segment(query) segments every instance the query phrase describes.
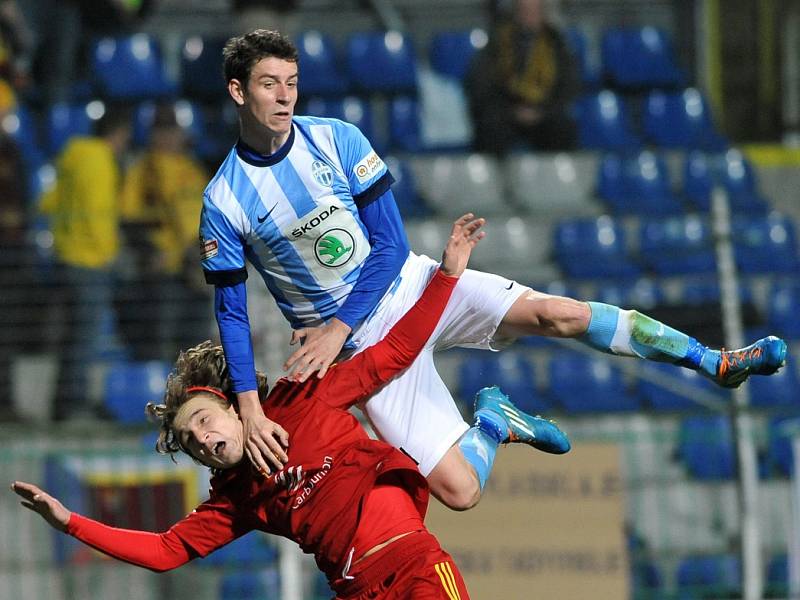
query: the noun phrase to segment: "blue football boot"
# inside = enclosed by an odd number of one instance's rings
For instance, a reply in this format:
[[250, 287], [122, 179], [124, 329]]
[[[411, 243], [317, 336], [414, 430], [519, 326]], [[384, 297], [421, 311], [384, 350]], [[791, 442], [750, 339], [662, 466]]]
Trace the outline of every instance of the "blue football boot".
[[716, 372], [711, 379], [721, 386], [727, 388], [736, 388], [751, 375], [771, 375], [784, 366], [786, 361], [787, 345], [785, 341], [775, 336], [770, 336], [761, 339], [744, 348], [731, 351], [709, 351], [717, 356]]
[[[562, 454], [568, 452], [571, 446], [566, 434], [560, 430], [554, 422], [537, 416], [532, 416], [519, 410], [497, 386], [493, 386], [482, 389], [477, 393], [474, 406], [476, 425], [483, 428], [490, 425], [498, 431], [496, 436], [503, 443], [524, 443], [544, 452], [555, 454]], [[481, 415], [483, 411], [488, 411], [493, 414], [488, 416], [481, 425]], [[499, 416], [504, 425], [504, 430], [500, 429], [495, 416]]]

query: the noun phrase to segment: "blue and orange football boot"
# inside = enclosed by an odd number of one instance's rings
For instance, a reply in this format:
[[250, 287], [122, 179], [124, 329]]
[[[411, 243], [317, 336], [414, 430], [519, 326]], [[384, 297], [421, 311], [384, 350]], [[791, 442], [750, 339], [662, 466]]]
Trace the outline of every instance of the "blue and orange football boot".
[[553, 421], [537, 416], [530, 415], [519, 410], [497, 386], [482, 388], [476, 395], [474, 411], [477, 426], [483, 429], [490, 427], [496, 430], [493, 436], [502, 443], [521, 443], [529, 445], [544, 452], [555, 454], [563, 454], [569, 451], [571, 446], [567, 436]]
[[736, 388], [751, 375], [772, 375], [786, 364], [787, 345], [785, 341], [775, 336], [770, 336], [761, 339], [742, 349], [727, 351], [723, 348], [721, 351], [709, 350], [711, 356], [716, 358], [715, 371], [713, 375], [703, 370], [704, 374], [721, 386], [727, 388]]

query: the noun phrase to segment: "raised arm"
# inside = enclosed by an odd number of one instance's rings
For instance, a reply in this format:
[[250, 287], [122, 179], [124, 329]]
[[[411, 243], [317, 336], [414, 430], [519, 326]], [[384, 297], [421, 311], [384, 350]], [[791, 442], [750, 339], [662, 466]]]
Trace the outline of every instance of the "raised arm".
[[[116, 528], [83, 516], [69, 510], [58, 500], [33, 484], [15, 481], [10, 488], [22, 498], [23, 506], [41, 515], [49, 525], [116, 559], [157, 572], [164, 572], [178, 567], [199, 556], [204, 555], [242, 535], [244, 531], [236, 531], [231, 518], [227, 515], [215, 514], [211, 511], [196, 511], [180, 521], [168, 531], [159, 533]], [[197, 540], [196, 544], [191, 543], [192, 538]]]
[[417, 302], [392, 328], [383, 340], [350, 359], [335, 366], [316, 388], [315, 396], [333, 406], [348, 407], [368, 397], [397, 374], [411, 364], [424, 347], [436, 327], [459, 277], [466, 268], [472, 249], [485, 235], [481, 228], [485, 221], [481, 218], [477, 219], [470, 213], [455, 221], [440, 267]]

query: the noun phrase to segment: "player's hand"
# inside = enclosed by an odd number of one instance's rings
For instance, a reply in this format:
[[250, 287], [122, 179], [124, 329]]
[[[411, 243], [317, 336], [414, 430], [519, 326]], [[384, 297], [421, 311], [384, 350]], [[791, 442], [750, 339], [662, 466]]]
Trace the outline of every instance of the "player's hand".
[[42, 490], [36, 485], [24, 482], [16, 481], [11, 484], [11, 489], [21, 497], [23, 498], [21, 505], [41, 515], [52, 527], [63, 532], [66, 531], [67, 525], [71, 516], [71, 512], [62, 505], [62, 503]]
[[475, 218], [472, 213], [467, 213], [454, 222], [448, 242], [444, 250], [440, 268], [446, 275], [459, 277], [466, 268], [472, 249], [487, 235], [481, 229], [485, 222], [484, 218]]
[[237, 398], [239, 405], [240, 418], [243, 426], [244, 453], [259, 472], [266, 476], [273, 472], [281, 469], [288, 460], [288, 456], [285, 450], [288, 446], [289, 440], [288, 433], [279, 425], [265, 416], [259, 402], [257, 393], [254, 391], [237, 394]]
[[289, 372], [289, 378], [295, 381], [302, 382], [307, 380], [316, 371], [318, 379], [324, 377], [328, 369], [339, 354], [351, 330], [349, 326], [335, 318], [326, 324], [313, 328], [302, 328], [293, 332], [290, 344], [302, 343], [301, 347], [290, 356], [282, 367]]

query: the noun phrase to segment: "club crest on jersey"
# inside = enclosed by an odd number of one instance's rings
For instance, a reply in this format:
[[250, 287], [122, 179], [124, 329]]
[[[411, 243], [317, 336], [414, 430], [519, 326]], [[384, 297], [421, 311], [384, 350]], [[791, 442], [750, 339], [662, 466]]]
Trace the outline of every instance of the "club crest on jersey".
[[311, 166], [311, 172], [314, 179], [319, 185], [326, 187], [331, 187], [333, 182], [333, 173], [331, 168], [323, 161], [315, 160]]
[[352, 235], [344, 229], [338, 228], [328, 230], [324, 233], [316, 240], [314, 248], [315, 256], [319, 263], [324, 266], [334, 268], [339, 267], [345, 264], [352, 258], [355, 248], [355, 241]]

